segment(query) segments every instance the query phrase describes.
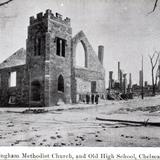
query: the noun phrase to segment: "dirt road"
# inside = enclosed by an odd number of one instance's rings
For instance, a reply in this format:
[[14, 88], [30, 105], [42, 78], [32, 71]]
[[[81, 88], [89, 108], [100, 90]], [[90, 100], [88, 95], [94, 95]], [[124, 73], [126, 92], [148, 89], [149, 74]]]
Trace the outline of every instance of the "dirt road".
[[57, 111], [53, 110], [46, 113], [38, 114], [26, 114], [10, 112], [5, 112], [8, 110], [14, 111], [14, 109], [5, 108], [0, 110], [0, 145], [3, 146], [121, 146], [119, 147], [130, 146], [134, 147], [137, 146], [160, 146], [160, 127], [144, 126], [127, 125], [121, 124], [114, 122], [105, 122], [96, 120], [96, 116], [108, 116], [111, 118], [116, 117], [123, 119], [124, 117], [127, 119], [131, 118], [138, 119], [144, 119], [155, 120], [160, 122], [160, 110], [158, 105], [160, 104], [160, 97], [151, 97], [144, 100], [135, 99], [130, 101], [113, 102], [107, 103], [103, 105], [97, 106], [92, 106], [87, 108], [83, 108], [83, 103], [81, 108]]

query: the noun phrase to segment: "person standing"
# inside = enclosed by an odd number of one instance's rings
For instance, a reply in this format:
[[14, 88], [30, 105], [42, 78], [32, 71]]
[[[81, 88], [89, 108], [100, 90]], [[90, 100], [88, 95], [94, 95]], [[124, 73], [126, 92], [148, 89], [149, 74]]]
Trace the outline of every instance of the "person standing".
[[99, 95], [97, 94], [96, 93], [95, 99], [95, 103], [98, 104], [99, 99]]
[[91, 97], [92, 104], [94, 104], [94, 94], [92, 94]]
[[86, 96], [86, 101], [88, 105], [90, 101], [90, 97], [88, 93]]

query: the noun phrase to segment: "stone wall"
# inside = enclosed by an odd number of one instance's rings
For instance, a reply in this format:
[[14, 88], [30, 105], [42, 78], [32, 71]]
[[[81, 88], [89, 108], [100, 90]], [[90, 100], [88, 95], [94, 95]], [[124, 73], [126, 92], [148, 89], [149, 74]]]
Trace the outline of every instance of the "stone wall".
[[[71, 99], [71, 55], [71, 44], [72, 30], [70, 26], [62, 23], [57, 23], [59, 22], [52, 20], [54, 19], [50, 19], [48, 25], [48, 30], [50, 34], [49, 37], [50, 37], [48, 51], [49, 57], [50, 55], [49, 62], [49, 73], [50, 77], [49, 88], [49, 100], [50, 106], [53, 105], [54, 105], [59, 101], [57, 100], [61, 99], [66, 103], [70, 103]], [[65, 51], [65, 57], [60, 56], [56, 55], [56, 39], [57, 37], [66, 40]], [[58, 90], [58, 78], [61, 74], [62, 75], [64, 79], [64, 94], [62, 91], [61, 94]]]
[[[90, 83], [90, 85], [91, 87], [91, 82], [94, 81], [96, 82], [96, 92], [103, 93], [104, 93], [105, 89], [105, 79], [104, 75], [105, 77], [104, 73], [90, 70], [85, 68], [75, 68], [75, 74], [77, 87], [79, 82], [78, 80], [77, 82], [77, 78], [80, 79], [81, 79], [81, 81], [86, 83], [86, 82]], [[90, 88], [90, 92], [91, 92], [91, 88]]]
[[105, 70], [103, 66], [99, 60], [98, 57], [92, 47], [83, 31], [80, 31], [79, 33], [75, 35], [72, 39], [72, 56], [73, 62], [72, 60], [73, 66], [74, 67], [76, 67], [76, 48], [78, 43], [82, 43], [82, 44], [84, 48], [85, 54], [86, 68], [92, 71], [102, 72], [104, 75]]
[[[44, 93], [45, 87], [45, 69], [47, 65], [45, 64], [46, 52], [46, 41], [48, 24], [47, 19], [43, 18], [40, 17], [38, 13], [36, 22], [35, 23], [31, 22], [30, 21], [30, 25], [28, 28], [28, 37], [27, 41], [26, 58], [26, 89], [28, 85], [28, 97], [29, 105], [32, 106], [47, 106], [48, 104], [49, 103], [45, 101], [45, 96], [47, 95], [48, 97], [49, 93]], [[32, 98], [32, 85], [30, 85], [36, 81], [40, 83], [40, 101], [33, 101]], [[35, 49], [36, 43], [36, 39], [37, 37], [41, 39], [41, 42], [40, 55], [36, 55], [36, 51]]]
[[[54, 15], [51, 10], [47, 10], [45, 14], [41, 13], [37, 14], [36, 18], [30, 16], [30, 25], [28, 28], [27, 52], [27, 64], [26, 62], [27, 68], [27, 75], [26, 75], [28, 83], [29, 89], [29, 100], [31, 105], [34, 105], [35, 102], [31, 102], [31, 89], [30, 84], [36, 80], [40, 82], [41, 86], [41, 101], [35, 105], [47, 106], [51, 106], [56, 104], [59, 98], [63, 100], [64, 102], [69, 103], [71, 98], [71, 61], [71, 44], [72, 30], [70, 26], [70, 18], [62, 19], [61, 15], [57, 13]], [[65, 51], [65, 57], [59, 56], [56, 55], [56, 37], [66, 40]], [[43, 42], [42, 45], [41, 56], [35, 56], [35, 39], [37, 36], [41, 38]], [[64, 93], [58, 93], [58, 78], [61, 74], [64, 79]]]
[[87, 94], [89, 92], [90, 94], [91, 90], [91, 83], [80, 78], [76, 78], [77, 94]]
[[[0, 92], [1, 96], [0, 103], [1, 106], [8, 106], [8, 102], [9, 96], [16, 96], [16, 103], [10, 106], [21, 106], [19, 105], [28, 106], [51, 106], [57, 104], [59, 99], [65, 102], [65, 103], [76, 102], [77, 93], [82, 94], [89, 92], [91, 92], [91, 85], [92, 81], [96, 82], [96, 91], [100, 93], [105, 93], [105, 71], [103, 66], [93, 49], [85, 35], [82, 31], [72, 38], [72, 30], [69, 18], [63, 19], [61, 15], [57, 13], [54, 15], [51, 10], [47, 10], [44, 14], [42, 13], [37, 14], [37, 17], [30, 17], [30, 24], [28, 27], [28, 34], [26, 46], [26, 65], [21, 65], [7, 68], [3, 69], [0, 69], [1, 77], [2, 75]], [[76, 67], [75, 63], [76, 51], [76, 47], [78, 43], [82, 43], [85, 51], [85, 68], [80, 68]], [[56, 53], [57, 48], [56, 41], [57, 37], [65, 41], [65, 56], [58, 56]], [[16, 71], [17, 73], [17, 87], [8, 87], [9, 72]], [[39, 100], [33, 100], [32, 94], [34, 88], [32, 83], [37, 83], [35, 87], [39, 85]], [[61, 74], [64, 80], [64, 91], [58, 91], [58, 79]], [[41, 47], [37, 51], [37, 46]]]
[[[77, 35], [72, 38], [72, 84], [71, 88], [72, 92], [72, 102], [75, 103], [76, 103], [76, 96], [78, 92], [79, 91], [80, 91], [78, 86], [82, 86], [82, 87], [86, 86], [87, 82], [91, 87], [91, 82], [94, 81], [96, 82], [96, 90], [98, 93], [105, 94], [105, 70], [102, 64], [99, 60], [98, 57], [92, 47], [82, 30]], [[85, 57], [85, 67], [83, 68], [77, 67], [76, 64], [76, 47], [78, 43], [82, 43], [83, 47], [84, 47]], [[83, 92], [83, 88], [81, 91]], [[80, 92], [79, 94], [81, 94]], [[88, 86], [89, 88], [89, 85]]]
[[[27, 106], [27, 101], [26, 99], [22, 99], [23, 95], [23, 91], [24, 87], [23, 83], [25, 76], [25, 65], [20, 65], [22, 66], [18, 66], [6, 68], [0, 70], [1, 81], [0, 90], [0, 105], [1, 107], [5, 107], [22, 106]], [[10, 87], [9, 84], [10, 73], [16, 71], [16, 86], [14, 87]], [[9, 97], [12, 96], [16, 97], [15, 102], [15, 104], [9, 104]]]

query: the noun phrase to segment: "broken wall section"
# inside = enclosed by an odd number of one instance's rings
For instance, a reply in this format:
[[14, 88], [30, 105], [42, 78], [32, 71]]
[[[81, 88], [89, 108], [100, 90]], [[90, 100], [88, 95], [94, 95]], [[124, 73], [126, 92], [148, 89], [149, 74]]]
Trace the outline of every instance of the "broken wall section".
[[[88, 86], [88, 89], [89, 93], [94, 93], [98, 92], [100, 94], [105, 94], [105, 70], [103, 66], [88, 40], [83, 32], [84, 31], [80, 31], [72, 40], [72, 89], [72, 102], [75, 103], [77, 102], [77, 94], [84, 94], [86, 94], [82, 91], [87, 89], [85, 89], [86, 84], [90, 83], [90, 90]], [[77, 67], [76, 64], [76, 47], [78, 43], [82, 43], [83, 47], [84, 47], [85, 59], [85, 67]], [[79, 88], [82, 87], [81, 92], [82, 93], [80, 93]], [[81, 82], [80, 80], [81, 78]]]

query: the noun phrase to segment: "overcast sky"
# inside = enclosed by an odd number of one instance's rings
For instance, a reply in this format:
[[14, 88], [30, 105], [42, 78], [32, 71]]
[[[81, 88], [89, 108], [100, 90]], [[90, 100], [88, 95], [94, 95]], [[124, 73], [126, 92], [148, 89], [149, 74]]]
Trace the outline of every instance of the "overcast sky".
[[[43, 12], [47, 9], [51, 9], [53, 13], [57, 12], [63, 15], [71, 18], [71, 23], [73, 30], [73, 35], [77, 33], [78, 31], [83, 30], [87, 36], [95, 51], [97, 52], [98, 45], [104, 45], [105, 49], [104, 60], [104, 66], [106, 70], [106, 80], [108, 84], [108, 72], [113, 69], [115, 79], [117, 79], [117, 62], [121, 61], [121, 68], [128, 73], [132, 73], [132, 78], [134, 83], [138, 83], [139, 79], [139, 72], [141, 65], [141, 55], [144, 54], [144, 80], [151, 82], [150, 63], [148, 56], [148, 54], [153, 54], [154, 50], [160, 51], [160, 3], [155, 12], [149, 15], [148, 14], [153, 8], [154, 0], [15, 0], [7, 5], [0, 8], [0, 62], [1, 62], [17, 50], [22, 47], [26, 48], [27, 27], [29, 23], [29, 17], [43, 11]], [[0, 0], [1, 3], [5, 0]]]

